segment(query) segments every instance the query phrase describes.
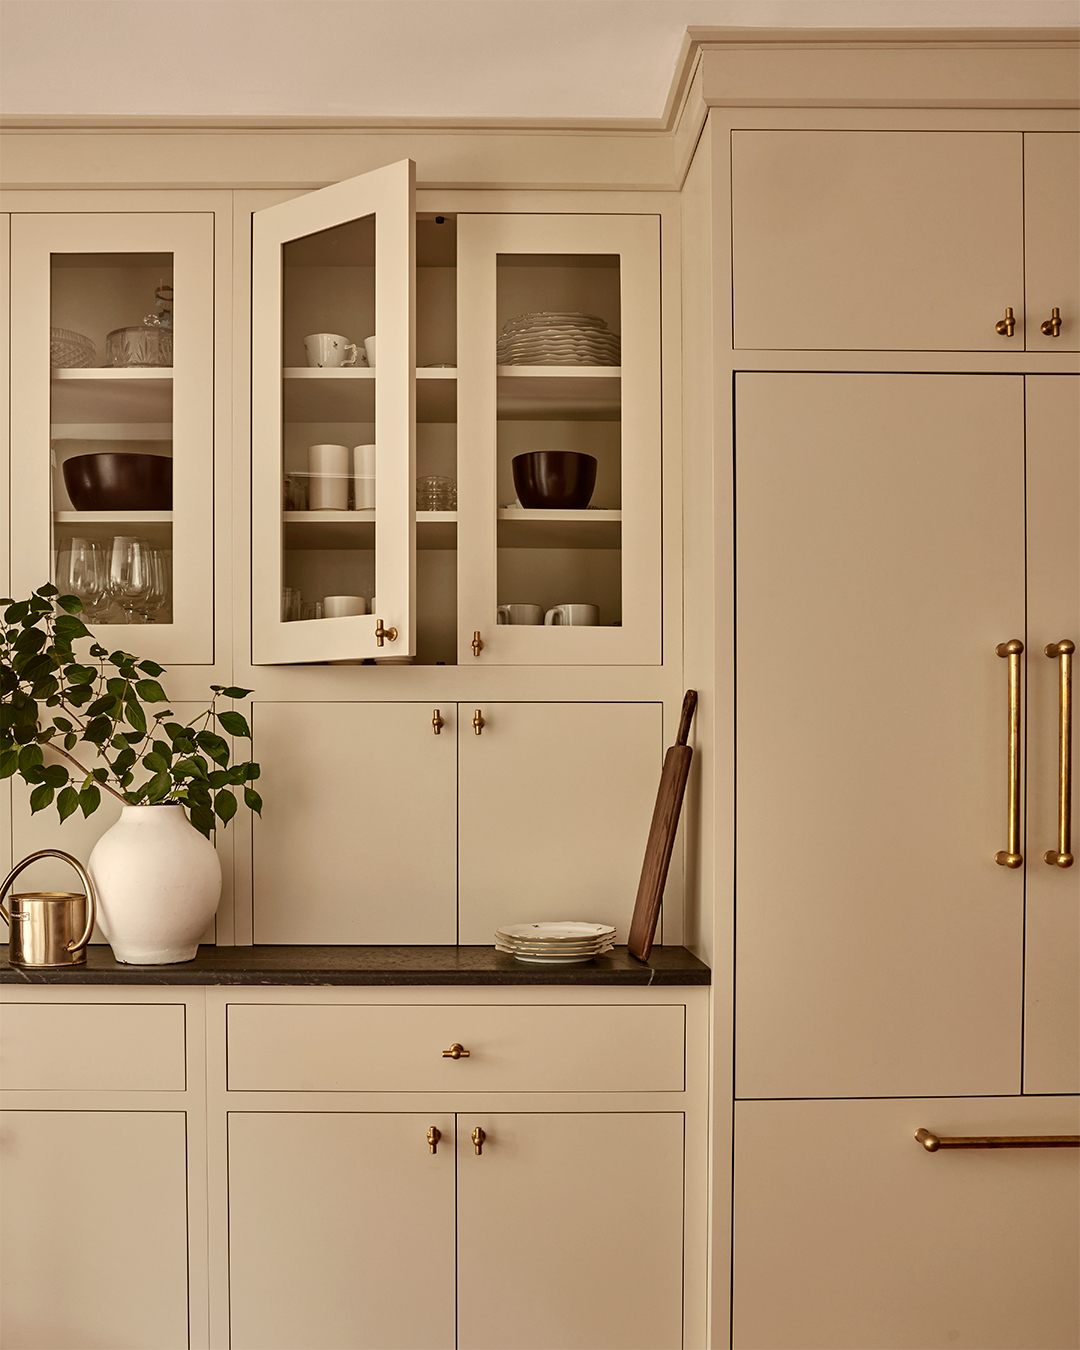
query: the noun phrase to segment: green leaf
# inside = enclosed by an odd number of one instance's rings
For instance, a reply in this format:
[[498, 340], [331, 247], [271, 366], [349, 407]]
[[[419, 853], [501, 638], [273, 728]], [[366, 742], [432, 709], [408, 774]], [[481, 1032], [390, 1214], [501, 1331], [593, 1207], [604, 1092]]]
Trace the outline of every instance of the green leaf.
[[241, 699], [246, 697], [255, 691], [234, 687], [226, 687], [220, 691], [224, 697], [235, 699]]
[[50, 583], [46, 583], [32, 593], [36, 596], [49, 597], [59, 595], [58, 588]]
[[155, 677], [165, 673], [164, 668], [152, 661], [148, 660], [139, 663], [138, 669], [149, 676]]
[[243, 737], [250, 739], [251, 735], [246, 719], [239, 713], [234, 711], [227, 711], [216, 714], [221, 725], [230, 735]]
[[153, 773], [167, 773], [170, 767], [169, 762], [165, 757], [155, 751], [151, 751], [143, 756], [143, 765]]
[[30, 805], [32, 815], [45, 809], [52, 803], [55, 793], [54, 788], [46, 784], [35, 788], [30, 795]]
[[134, 750], [126, 748], [116, 756], [112, 766], [115, 773], [124, 773], [136, 763], [138, 758]]
[[109, 694], [116, 699], [122, 699], [126, 696], [128, 689], [128, 682], [117, 675], [106, 680], [106, 688]]
[[171, 746], [167, 742], [160, 740], [153, 741], [153, 753], [160, 755], [167, 765], [171, 765], [173, 754]]
[[78, 737], [76, 733], [72, 732], [64, 736], [64, 749], [68, 751], [72, 750], [76, 745], [78, 741]]
[[93, 784], [80, 790], [79, 801], [84, 818], [89, 816], [99, 807], [101, 794], [99, 789]]
[[73, 595], [64, 595], [57, 598], [56, 604], [70, 614], [78, 614], [83, 612], [84, 607], [82, 601], [77, 597]]
[[92, 718], [104, 715], [111, 718], [119, 711], [119, 700], [109, 693], [94, 700], [86, 710], [87, 716]]
[[135, 685], [135, 691], [138, 697], [147, 703], [158, 703], [167, 701], [167, 696], [159, 683], [154, 679], [138, 680]]
[[260, 795], [253, 789], [249, 788], [244, 788], [244, 801], [248, 808], [261, 815], [262, 805], [262, 800]]
[[153, 776], [146, 785], [145, 789], [147, 800], [152, 803], [159, 802], [169, 795], [171, 781], [168, 773], [160, 773]]
[[109, 775], [106, 769], [98, 767], [93, 769], [92, 773], [95, 780], [100, 783], [107, 783]]
[[90, 656], [95, 659], [99, 659], [108, 656], [107, 650], [100, 644], [95, 642], [89, 649]]
[[70, 684], [89, 684], [96, 678], [98, 671], [93, 667], [76, 664], [66, 666], [63, 673]]
[[142, 737], [148, 731], [144, 713], [140, 705], [135, 698], [129, 695], [125, 702], [125, 719]]
[[192, 803], [189, 807], [189, 813], [192, 825], [208, 838], [212, 836], [215, 826], [214, 813], [206, 806]]
[[12, 603], [5, 612], [3, 617], [6, 624], [17, 624], [22, 622], [30, 613], [30, 607], [27, 601]]
[[61, 765], [49, 765], [42, 768], [42, 781], [55, 789], [61, 788], [68, 783], [70, 776], [67, 768]]
[[103, 715], [91, 719], [85, 728], [82, 739], [97, 745], [104, 745], [108, 739], [112, 726], [111, 720]]
[[8, 749], [0, 753], [0, 779], [5, 779], [14, 775], [18, 767], [19, 753], [13, 749]]
[[209, 773], [208, 780], [210, 787], [214, 789], [220, 789], [231, 785], [232, 781], [231, 774], [231, 770], [217, 770]]
[[228, 766], [230, 755], [228, 744], [224, 739], [211, 732], [203, 730], [197, 733], [195, 739], [200, 748], [204, 750], [211, 759], [224, 767]]
[[68, 786], [61, 791], [57, 799], [57, 809], [61, 822], [78, 810], [80, 803], [80, 794], [75, 788]]
[[56, 728], [63, 732], [71, 732], [73, 729], [73, 724], [67, 719], [61, 716], [54, 716], [53, 721]]
[[34, 743], [25, 746], [20, 753], [18, 761], [19, 772], [25, 775], [27, 771], [43, 764], [43, 754], [38, 744]]
[[77, 638], [92, 636], [84, 623], [72, 614], [58, 616], [54, 622], [54, 628], [57, 638], [64, 639], [69, 643]]
[[237, 810], [236, 799], [229, 790], [218, 791], [214, 800], [214, 808], [216, 813], [225, 825], [234, 816]]

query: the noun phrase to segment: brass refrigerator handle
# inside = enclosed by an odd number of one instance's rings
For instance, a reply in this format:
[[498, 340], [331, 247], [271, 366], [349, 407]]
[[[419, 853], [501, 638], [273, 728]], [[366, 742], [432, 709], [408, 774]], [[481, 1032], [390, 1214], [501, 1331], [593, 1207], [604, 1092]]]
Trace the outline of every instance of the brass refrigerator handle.
[[939, 1136], [924, 1128], [916, 1129], [914, 1138], [928, 1152], [956, 1149], [1039, 1148], [1080, 1148], [1080, 1135], [989, 1136], [967, 1136], [947, 1137]]
[[1065, 639], [1057, 643], [1048, 644], [1044, 649], [1047, 658], [1059, 659], [1059, 769], [1058, 816], [1058, 848], [1044, 853], [1044, 862], [1063, 868], [1069, 868], [1075, 860], [1071, 851], [1071, 813], [1072, 781], [1071, 747], [1072, 731], [1072, 659], [1076, 646], [1071, 640]]
[[999, 865], [1014, 869], [1024, 864], [1020, 850], [1021, 802], [1020, 764], [1021, 686], [1021, 657], [1025, 645], [1017, 638], [996, 646], [997, 656], [1008, 659], [1008, 838], [1007, 849], [996, 853], [995, 860]]

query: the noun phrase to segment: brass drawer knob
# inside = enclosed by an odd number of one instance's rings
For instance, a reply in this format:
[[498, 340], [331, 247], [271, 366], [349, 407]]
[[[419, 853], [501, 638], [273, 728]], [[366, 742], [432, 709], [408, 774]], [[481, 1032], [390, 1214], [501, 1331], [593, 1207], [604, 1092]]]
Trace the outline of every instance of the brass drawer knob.
[[1056, 338], [1060, 335], [1062, 323], [1061, 322], [1060, 310], [1057, 306], [1052, 309], [1052, 317], [1041, 324], [1041, 331], [1044, 335]]
[[464, 1057], [470, 1057], [470, 1052], [459, 1043], [453, 1043], [450, 1048], [442, 1052], [442, 1057], [457, 1060]]
[[430, 1126], [427, 1131], [426, 1136], [430, 1152], [433, 1155], [437, 1153], [437, 1145], [442, 1136], [440, 1130], [435, 1126]]
[[481, 1156], [484, 1143], [487, 1137], [485, 1132], [481, 1127], [476, 1127], [471, 1134], [471, 1139], [474, 1145], [475, 1153], [477, 1156]]
[[395, 627], [385, 628], [381, 618], [378, 618], [375, 632], [375, 636], [378, 647], [382, 647], [387, 639], [392, 642], [396, 640], [398, 635], [398, 631]]
[[1016, 323], [1012, 307], [1007, 307], [1005, 311], [1005, 317], [997, 322], [995, 326], [995, 331], [1002, 336], [1011, 337], [1015, 334]]

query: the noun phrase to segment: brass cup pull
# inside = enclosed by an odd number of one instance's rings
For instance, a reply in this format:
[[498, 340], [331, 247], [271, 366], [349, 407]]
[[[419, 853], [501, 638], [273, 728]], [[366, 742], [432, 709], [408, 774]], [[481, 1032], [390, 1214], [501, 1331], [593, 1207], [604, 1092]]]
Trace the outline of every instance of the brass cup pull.
[[464, 1057], [470, 1057], [470, 1052], [459, 1043], [453, 1043], [450, 1048], [442, 1052], [442, 1057], [457, 1060]]
[[444, 720], [441, 716], [441, 711], [437, 708], [433, 710], [432, 721], [433, 733], [437, 736], [441, 734], [441, 730], [445, 724]]
[[1052, 317], [1041, 324], [1041, 331], [1044, 335], [1056, 338], [1060, 335], [1062, 323], [1061, 325], [1060, 309], [1057, 307], [1052, 308]]
[[426, 1138], [429, 1146], [429, 1150], [432, 1155], [437, 1154], [437, 1146], [442, 1136], [441, 1132], [436, 1126], [432, 1126], [427, 1129]]
[[1048, 644], [1044, 649], [1045, 655], [1052, 659], [1059, 659], [1059, 736], [1058, 847], [1044, 853], [1044, 862], [1063, 868], [1072, 866], [1074, 859], [1071, 849], [1071, 800], [1072, 792], [1071, 751], [1072, 729], [1072, 660], [1076, 645], [1071, 640], [1065, 639], [1057, 643]]
[[914, 1137], [927, 1151], [932, 1153], [942, 1150], [965, 1149], [1033, 1148], [1080, 1148], [1080, 1135], [991, 1136], [974, 1136], [940, 1137], [924, 1128], [915, 1131]]
[[375, 631], [375, 636], [378, 647], [382, 647], [387, 639], [392, 642], [396, 640], [398, 635], [398, 631], [395, 627], [385, 628], [382, 619], [379, 617]]
[[477, 736], [481, 735], [483, 728], [486, 724], [480, 709], [475, 709], [472, 723], [474, 731]]
[[484, 1143], [487, 1137], [486, 1133], [481, 1127], [476, 1127], [471, 1134], [471, 1139], [473, 1143], [476, 1155], [481, 1156]]
[[1002, 336], [1011, 337], [1015, 334], [1016, 323], [1012, 307], [1007, 307], [1005, 311], [1005, 315], [1004, 319], [998, 321], [995, 326], [995, 331]]
[[475, 630], [470, 646], [472, 650], [474, 657], [479, 657], [484, 647], [484, 643], [479, 630]]
[[1020, 809], [1021, 805], [1020, 760], [1021, 684], [1021, 656], [1024, 650], [1022, 641], [1014, 639], [996, 646], [997, 656], [1008, 659], [1008, 849], [996, 853], [995, 860], [998, 864], [1013, 869], [1019, 868], [1024, 862], [1020, 849]]

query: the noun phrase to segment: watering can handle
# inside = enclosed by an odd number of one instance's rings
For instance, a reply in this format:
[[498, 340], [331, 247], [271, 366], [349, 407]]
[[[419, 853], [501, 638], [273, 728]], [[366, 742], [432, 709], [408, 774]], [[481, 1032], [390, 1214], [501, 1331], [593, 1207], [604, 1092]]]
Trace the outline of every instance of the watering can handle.
[[84, 885], [88, 904], [88, 912], [86, 926], [80, 938], [67, 944], [67, 950], [74, 952], [86, 946], [92, 934], [96, 917], [96, 896], [93, 884], [87, 871], [75, 857], [60, 850], [42, 849], [24, 858], [9, 874], [0, 888], [0, 916], [10, 928], [10, 916], [3, 904], [3, 898], [12, 884], [20, 873], [33, 862], [46, 858], [57, 858], [70, 864], [78, 874]]

